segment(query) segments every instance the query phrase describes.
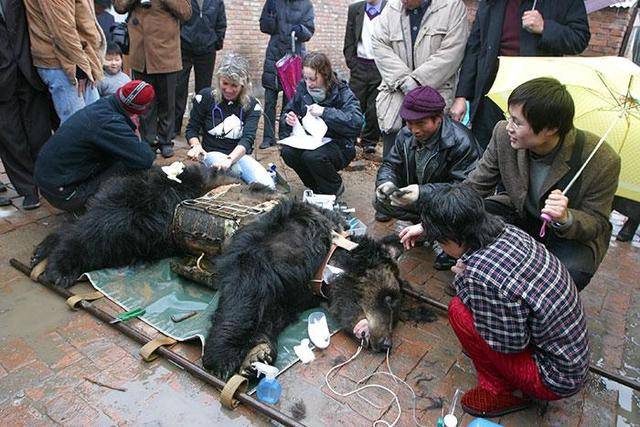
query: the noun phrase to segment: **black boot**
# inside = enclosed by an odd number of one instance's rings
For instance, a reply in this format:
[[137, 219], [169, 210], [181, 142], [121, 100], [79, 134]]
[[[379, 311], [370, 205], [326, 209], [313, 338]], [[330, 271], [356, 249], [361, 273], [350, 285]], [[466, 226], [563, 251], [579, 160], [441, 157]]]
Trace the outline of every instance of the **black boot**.
[[616, 240], [623, 242], [627, 242], [632, 240], [636, 232], [640, 222], [628, 218], [623, 226], [617, 235]]

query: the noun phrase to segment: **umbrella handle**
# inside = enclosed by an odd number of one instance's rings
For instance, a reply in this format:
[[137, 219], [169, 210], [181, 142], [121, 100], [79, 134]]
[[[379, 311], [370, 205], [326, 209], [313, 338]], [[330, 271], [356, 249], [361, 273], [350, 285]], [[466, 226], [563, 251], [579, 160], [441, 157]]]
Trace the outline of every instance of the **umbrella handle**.
[[543, 221], [543, 222], [540, 229], [539, 235], [541, 238], [546, 236], [546, 229], [548, 225], [552, 220], [552, 219], [548, 214], [544, 213], [542, 213], [540, 217]]

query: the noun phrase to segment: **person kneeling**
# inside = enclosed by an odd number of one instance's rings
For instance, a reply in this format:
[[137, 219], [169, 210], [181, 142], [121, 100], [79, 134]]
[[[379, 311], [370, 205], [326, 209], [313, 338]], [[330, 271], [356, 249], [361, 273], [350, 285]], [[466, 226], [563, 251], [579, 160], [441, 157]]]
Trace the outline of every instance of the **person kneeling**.
[[[475, 167], [481, 153], [479, 145], [469, 130], [462, 124], [453, 120], [444, 114], [445, 100], [436, 90], [428, 86], [423, 86], [411, 90], [404, 98], [400, 114], [406, 125], [398, 134], [394, 143], [377, 172], [375, 198], [373, 204], [376, 211], [375, 220], [384, 222], [394, 218], [419, 223], [419, 208], [417, 204], [391, 205], [400, 188], [414, 189], [417, 195], [419, 188], [427, 189], [435, 183], [453, 183], [463, 181]], [[455, 262], [443, 252], [436, 257], [434, 268], [447, 271]]]
[[345, 189], [342, 179], [338, 172], [349, 164], [355, 156], [355, 142], [361, 131], [363, 119], [358, 100], [344, 81], [339, 81], [333, 72], [329, 58], [324, 53], [312, 52], [305, 56], [303, 64], [303, 80], [298, 85], [294, 96], [285, 107], [281, 121], [280, 134], [281, 139], [289, 137], [292, 133], [293, 127], [300, 123], [299, 119], [308, 113], [312, 116], [321, 118], [329, 128], [325, 136], [329, 141], [312, 150], [283, 146], [281, 154], [286, 164], [296, 172], [305, 186], [315, 193], [340, 196]]
[[[439, 241], [446, 252], [459, 260], [454, 268], [457, 296], [451, 300], [448, 310], [450, 323], [464, 350], [472, 360], [477, 372], [478, 385], [464, 394], [461, 401], [464, 411], [475, 416], [494, 417], [526, 408], [532, 398], [549, 401], [571, 396], [580, 390], [585, 381], [589, 365], [588, 335], [584, 313], [576, 287], [568, 271], [556, 257], [528, 234], [512, 225], [506, 225], [500, 217], [487, 213], [482, 196], [466, 184], [442, 184], [426, 199], [421, 212], [422, 223], [401, 230], [400, 236], [405, 247], [411, 247], [420, 235]], [[516, 390], [523, 392], [523, 398], [513, 395]]]
[[231, 53], [224, 57], [215, 75], [213, 87], [204, 89], [195, 96], [185, 136], [191, 148], [186, 155], [193, 160], [202, 160], [205, 165], [226, 171], [248, 183], [258, 183], [274, 189], [276, 184], [269, 173], [251, 154], [262, 109], [256, 98], [251, 95], [251, 83], [248, 61], [239, 55]]
[[146, 112], [155, 98], [154, 88], [149, 84], [139, 79], [121, 86], [114, 95], [103, 98], [79, 110], [64, 122], [58, 130], [44, 145], [36, 161], [34, 177], [42, 194], [51, 205], [59, 209], [72, 212], [83, 211], [87, 202], [97, 191], [102, 183], [113, 176], [117, 176], [132, 170], [149, 169], [152, 165], [156, 155], [148, 145], [141, 142], [136, 132], [136, 126], [132, 118]]

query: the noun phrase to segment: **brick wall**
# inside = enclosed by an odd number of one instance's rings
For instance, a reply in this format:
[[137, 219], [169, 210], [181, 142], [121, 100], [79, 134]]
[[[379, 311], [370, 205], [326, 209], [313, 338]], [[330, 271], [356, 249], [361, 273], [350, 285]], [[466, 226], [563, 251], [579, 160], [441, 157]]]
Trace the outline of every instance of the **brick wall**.
[[624, 35], [628, 25], [633, 25], [632, 18], [633, 8], [614, 8], [608, 7], [589, 14], [589, 23], [592, 36], [588, 48], [583, 54], [585, 56], [617, 56], [620, 52], [622, 45]]
[[[226, 0], [228, 25], [227, 36], [223, 52], [234, 51], [245, 55], [251, 63], [253, 71], [253, 78], [257, 93], [261, 92], [260, 80], [265, 50], [269, 37], [259, 31], [259, 19], [264, 0]], [[339, 74], [346, 76], [346, 68], [342, 54], [343, 42], [348, 5], [353, 2], [349, 0], [313, 0], [316, 17], [316, 28], [315, 35], [307, 45], [308, 50], [318, 50], [327, 53]], [[589, 15], [592, 37], [589, 46], [584, 54], [589, 56], [610, 55], [618, 55], [627, 25], [630, 25], [632, 9], [618, 8], [606, 8]], [[464, 0], [469, 12], [470, 23], [474, 19], [478, 0]]]

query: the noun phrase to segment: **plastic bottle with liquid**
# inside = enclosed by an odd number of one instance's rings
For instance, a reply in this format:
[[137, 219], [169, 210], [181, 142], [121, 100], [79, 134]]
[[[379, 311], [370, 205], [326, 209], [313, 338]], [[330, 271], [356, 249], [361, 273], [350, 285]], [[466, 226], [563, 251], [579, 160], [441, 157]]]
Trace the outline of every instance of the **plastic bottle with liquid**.
[[468, 425], [468, 427], [504, 427], [500, 424], [498, 424], [483, 418], [474, 418]]
[[266, 375], [260, 381], [256, 389], [256, 393], [259, 400], [271, 405], [276, 404], [279, 400], [282, 389], [276, 377], [280, 371], [276, 367], [255, 361], [252, 365], [258, 372]]

